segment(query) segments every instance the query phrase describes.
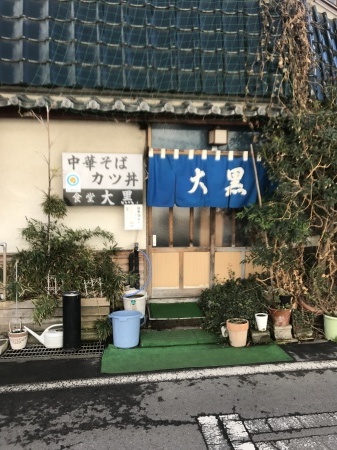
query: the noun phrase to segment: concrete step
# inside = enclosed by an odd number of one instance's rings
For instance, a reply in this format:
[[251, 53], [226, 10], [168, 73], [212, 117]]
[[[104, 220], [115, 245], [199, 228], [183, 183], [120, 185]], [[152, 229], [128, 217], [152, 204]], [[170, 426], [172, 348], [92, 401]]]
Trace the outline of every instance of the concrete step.
[[203, 316], [197, 303], [195, 302], [177, 302], [175, 303], [159, 302], [157, 303], [151, 303], [147, 305], [148, 311], [148, 327], [154, 329], [160, 330], [164, 329], [181, 328], [188, 328], [186, 327], [196, 328], [201, 327]]

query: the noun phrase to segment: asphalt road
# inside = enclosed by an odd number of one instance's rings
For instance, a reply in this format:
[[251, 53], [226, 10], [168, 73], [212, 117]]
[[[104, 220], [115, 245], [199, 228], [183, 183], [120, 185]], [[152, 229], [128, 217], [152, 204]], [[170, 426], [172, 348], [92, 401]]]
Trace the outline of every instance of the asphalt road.
[[304, 449], [324, 450], [337, 448], [337, 376], [336, 343], [290, 346], [289, 353], [293, 350], [294, 362], [273, 365], [245, 366], [123, 376], [103, 376], [99, 373], [100, 359], [96, 357], [38, 361], [0, 361], [0, 449], [116, 449], [120, 450], [151, 449], [177, 450], [220, 449], [260, 450], [279, 449], [299, 450]]

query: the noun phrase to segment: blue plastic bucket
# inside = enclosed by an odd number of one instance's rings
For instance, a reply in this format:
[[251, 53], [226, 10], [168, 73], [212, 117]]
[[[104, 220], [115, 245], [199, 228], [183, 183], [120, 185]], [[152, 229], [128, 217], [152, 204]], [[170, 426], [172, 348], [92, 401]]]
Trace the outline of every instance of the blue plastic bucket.
[[138, 311], [120, 310], [122, 311], [116, 311], [108, 315], [112, 322], [113, 341], [114, 347], [123, 348], [130, 348], [135, 347], [139, 344], [141, 320], [145, 317]]

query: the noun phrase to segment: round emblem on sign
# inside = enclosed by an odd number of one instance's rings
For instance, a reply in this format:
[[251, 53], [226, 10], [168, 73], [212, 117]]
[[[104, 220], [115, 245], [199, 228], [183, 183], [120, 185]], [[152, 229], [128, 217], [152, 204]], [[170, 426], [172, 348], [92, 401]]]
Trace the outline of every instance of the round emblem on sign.
[[80, 180], [80, 179], [78, 175], [74, 173], [71, 173], [67, 175], [66, 183], [67, 181], [68, 186], [72, 187], [76, 187], [79, 184]]

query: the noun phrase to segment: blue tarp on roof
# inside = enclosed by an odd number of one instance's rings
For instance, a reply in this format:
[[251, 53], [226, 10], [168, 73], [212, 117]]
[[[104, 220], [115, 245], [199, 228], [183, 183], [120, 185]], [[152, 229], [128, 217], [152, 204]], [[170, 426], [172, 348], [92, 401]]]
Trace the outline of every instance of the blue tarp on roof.
[[[264, 66], [263, 78], [257, 56], [261, 42], [261, 9], [260, 0], [102, 0], [0, 0], [0, 85], [7, 86], [62, 87], [96, 89], [101, 91], [144, 92], [196, 94], [214, 96], [229, 95], [270, 96], [278, 73], [276, 60]], [[337, 64], [336, 23], [313, 9], [313, 21], [308, 29], [308, 36], [313, 47], [322, 58], [322, 62], [313, 75], [313, 81], [320, 81], [335, 75]], [[276, 40], [279, 31], [278, 19], [274, 16], [274, 30], [271, 39]]]

